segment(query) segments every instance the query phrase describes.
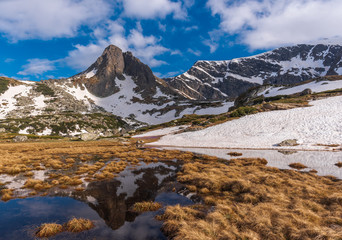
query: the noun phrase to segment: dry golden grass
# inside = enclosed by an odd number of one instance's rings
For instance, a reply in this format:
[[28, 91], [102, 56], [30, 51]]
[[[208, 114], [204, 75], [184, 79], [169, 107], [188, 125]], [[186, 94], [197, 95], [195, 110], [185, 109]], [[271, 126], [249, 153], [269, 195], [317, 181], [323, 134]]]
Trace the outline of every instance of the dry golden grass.
[[63, 228], [62, 225], [54, 223], [45, 223], [40, 227], [36, 233], [36, 237], [41, 238], [48, 238], [53, 236], [59, 233], [63, 232]]
[[93, 222], [92, 221], [88, 219], [78, 218], [74, 218], [70, 220], [66, 223], [65, 227], [66, 231], [77, 233], [80, 232], [92, 229], [94, 226]]
[[133, 206], [132, 210], [136, 212], [143, 212], [152, 211], [156, 211], [161, 208], [162, 208], [162, 205], [160, 203], [156, 202], [136, 202]]
[[234, 156], [242, 156], [243, 154], [242, 153], [234, 152], [231, 152], [227, 153], [227, 155]]
[[11, 189], [5, 189], [1, 190], [2, 197], [1, 200], [6, 202], [7, 201], [11, 200], [13, 197], [13, 190]]
[[[203, 155], [199, 156], [189, 152], [182, 152], [177, 150], [169, 151], [146, 148], [142, 149], [137, 148], [133, 139], [130, 144], [126, 144], [116, 141], [104, 141], [86, 142], [59, 141], [41, 142], [11, 143], [0, 143], [0, 174], [8, 174], [13, 175], [22, 174], [27, 178], [24, 187], [32, 190], [30, 194], [35, 194], [39, 195], [46, 194], [50, 188], [71, 189], [79, 188], [84, 181], [90, 182], [95, 181], [109, 180], [114, 178], [129, 166], [133, 168], [143, 162], [149, 163], [159, 161], [168, 161], [177, 159], [185, 162], [189, 162], [200, 159], [204, 159], [207, 161], [216, 161], [218, 158]], [[46, 170], [45, 175], [49, 177], [43, 180], [34, 180], [34, 170]], [[0, 195], [5, 199], [10, 198], [8, 194], [4, 196]], [[17, 197], [15, 191], [12, 197]]]
[[303, 164], [299, 163], [292, 163], [288, 165], [292, 168], [294, 168], [300, 170], [308, 167]]
[[184, 239], [193, 240], [235, 239], [278, 240], [342, 239], [342, 182], [331, 177], [322, 177], [309, 173], [304, 173], [292, 170], [282, 170], [265, 166], [268, 162], [263, 159], [236, 159], [225, 164], [218, 162], [211, 163], [201, 162], [185, 164], [178, 176], [178, 181], [184, 184], [194, 186], [198, 189], [197, 193], [204, 199], [204, 204], [189, 207], [169, 206], [160, 218], [164, 220], [163, 229], [168, 236], [176, 240]]

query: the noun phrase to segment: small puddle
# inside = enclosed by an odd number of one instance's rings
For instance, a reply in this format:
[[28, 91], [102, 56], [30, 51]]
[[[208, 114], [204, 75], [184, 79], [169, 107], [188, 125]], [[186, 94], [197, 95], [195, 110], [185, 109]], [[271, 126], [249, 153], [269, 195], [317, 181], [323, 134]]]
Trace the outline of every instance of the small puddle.
[[[308, 167], [302, 171], [308, 171], [312, 169], [316, 170], [318, 175], [322, 176], [331, 175], [336, 177], [342, 180], [342, 168], [337, 167], [335, 164], [338, 162], [342, 162], [342, 151], [332, 152], [334, 151], [294, 151], [262, 150], [256, 150], [234, 149], [222, 149], [200, 148], [190, 148], [168, 147], [164, 147], [161, 149], [188, 151], [196, 153], [210, 155], [229, 160], [229, 159], [242, 157], [249, 158], [265, 158], [268, 162], [268, 166], [275, 167], [281, 169], [291, 169], [288, 165], [295, 162], [301, 163]], [[226, 154], [230, 152], [236, 152], [244, 154], [238, 157], [230, 156]]]
[[172, 191], [175, 182], [176, 172], [182, 167], [175, 161], [146, 164], [141, 162], [141, 165], [134, 168], [127, 167], [118, 177], [110, 181], [94, 182], [89, 183], [84, 192], [64, 191], [53, 192], [47, 197], [39, 197], [23, 199], [17, 199], [6, 202], [0, 202], [0, 239], [35, 239], [34, 232], [43, 223], [49, 223], [54, 222], [62, 224], [74, 217], [80, 217], [92, 220], [95, 224], [95, 228], [85, 232], [77, 234], [64, 232], [49, 239], [122, 239], [129, 240], [166, 239], [160, 229], [162, 222], [158, 221], [153, 217], [164, 210], [153, 212], [148, 212], [140, 214], [130, 211], [135, 202], [146, 201], [154, 201], [162, 203], [163, 206], [179, 204], [182, 205], [189, 205], [193, 203], [191, 200]]

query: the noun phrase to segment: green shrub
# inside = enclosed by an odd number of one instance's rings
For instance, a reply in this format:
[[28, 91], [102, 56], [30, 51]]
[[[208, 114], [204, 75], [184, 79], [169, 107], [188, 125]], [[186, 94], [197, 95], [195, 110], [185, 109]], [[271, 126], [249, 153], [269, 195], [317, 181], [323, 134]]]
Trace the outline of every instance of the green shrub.
[[35, 89], [36, 91], [41, 93], [45, 96], [55, 97], [53, 96], [55, 96], [55, 92], [48, 86], [46, 84], [38, 83], [37, 84], [37, 85]]
[[0, 94], [2, 94], [8, 90], [9, 81], [8, 79], [0, 78]]
[[256, 108], [247, 106], [245, 107], [240, 107], [232, 112], [230, 115], [230, 117], [240, 117], [251, 114], [258, 112], [258, 110]]

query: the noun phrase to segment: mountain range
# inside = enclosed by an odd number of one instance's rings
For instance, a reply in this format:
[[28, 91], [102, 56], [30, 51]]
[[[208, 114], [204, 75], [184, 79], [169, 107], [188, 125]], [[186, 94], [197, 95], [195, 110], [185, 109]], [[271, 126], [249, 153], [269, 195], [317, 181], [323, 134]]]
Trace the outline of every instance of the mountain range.
[[[22, 81], [6, 78], [0, 78], [0, 119], [20, 119], [32, 116], [54, 116], [62, 114], [91, 114], [100, 113], [104, 115], [114, 115], [118, 117], [118, 121], [123, 121], [128, 125], [157, 124], [173, 120], [187, 114], [219, 114], [227, 111], [232, 106], [235, 99], [250, 88], [266, 85], [277, 86], [282, 85], [291, 86], [313, 78], [329, 75], [342, 75], [342, 45], [326, 45], [322, 44], [314, 45], [301, 44], [295, 46], [279, 48], [259, 55], [222, 61], [197, 61], [187, 72], [172, 78], [161, 79], [155, 76], [149, 67], [143, 63], [130, 52], [124, 52], [119, 48], [113, 45], [108, 46], [103, 53], [88, 69], [70, 78], [45, 80], [40, 82]], [[75, 127], [74, 133], [86, 132], [87, 130]]]

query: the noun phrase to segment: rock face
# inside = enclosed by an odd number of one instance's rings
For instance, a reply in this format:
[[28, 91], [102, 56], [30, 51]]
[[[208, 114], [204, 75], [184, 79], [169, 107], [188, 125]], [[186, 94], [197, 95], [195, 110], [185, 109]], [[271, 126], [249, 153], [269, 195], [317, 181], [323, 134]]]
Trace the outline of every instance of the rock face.
[[104, 51], [102, 55], [98, 58], [96, 62], [89, 67], [83, 74], [85, 74], [85, 78], [89, 78], [90, 80], [84, 82], [89, 91], [98, 96], [104, 97], [112, 94], [118, 91], [116, 84], [115, 79], [123, 80], [124, 78], [123, 74], [125, 65], [122, 50], [116, 46], [110, 45]]
[[237, 97], [251, 87], [264, 84], [281, 85], [293, 84], [317, 77], [329, 75], [342, 75], [342, 46], [338, 45], [325, 45], [321, 44], [315, 45], [310, 45], [303, 44], [290, 47], [283, 47], [261, 54], [254, 56], [235, 59], [227, 61], [198, 61], [185, 73], [175, 77], [166, 79], [169, 85], [179, 90], [184, 97], [195, 99], [207, 99], [214, 100]]
[[169, 94], [178, 95], [172, 88], [166, 88], [164, 81], [156, 77], [148, 66], [144, 64], [130, 52], [123, 53], [121, 49], [113, 45], [111, 45], [106, 48], [101, 56], [85, 71], [73, 77], [73, 79], [80, 81], [85, 84], [86, 88], [93, 94], [99, 97], [107, 97], [120, 91], [119, 84], [120, 86], [121, 81], [125, 81], [126, 76], [131, 76], [136, 85], [134, 91], [141, 94], [145, 98], [151, 97], [156, 94], [156, 86], [160, 87], [162, 92], [165, 92]]

